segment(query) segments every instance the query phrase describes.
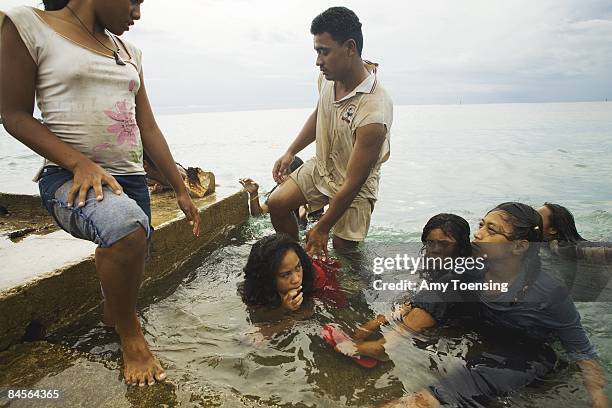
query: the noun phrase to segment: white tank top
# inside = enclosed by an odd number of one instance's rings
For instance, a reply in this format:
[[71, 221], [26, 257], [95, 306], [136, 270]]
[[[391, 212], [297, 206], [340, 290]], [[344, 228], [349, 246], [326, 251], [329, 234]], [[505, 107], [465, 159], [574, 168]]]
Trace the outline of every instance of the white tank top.
[[[140, 86], [139, 75], [142, 71], [140, 50], [128, 43], [115, 38], [117, 42], [121, 41], [130, 55], [125, 66], [117, 65], [114, 58], [84, 47], [56, 32], [31, 7], [21, 6], [6, 12], [6, 17], [11, 19], [38, 68], [36, 82], [36, 94], [37, 106], [41, 112], [44, 125], [62, 140], [91, 159], [113, 175], [145, 175], [142, 161], [143, 149], [139, 129], [136, 122], [135, 98]], [[50, 161], [45, 159], [44, 165], [54, 165]]]

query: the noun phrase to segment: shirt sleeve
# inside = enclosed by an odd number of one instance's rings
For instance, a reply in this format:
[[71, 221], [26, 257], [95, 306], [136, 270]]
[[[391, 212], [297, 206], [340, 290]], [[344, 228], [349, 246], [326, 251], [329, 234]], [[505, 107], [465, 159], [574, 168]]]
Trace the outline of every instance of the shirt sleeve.
[[356, 113], [355, 118], [352, 123], [354, 129], [365, 126], [369, 124], [379, 123], [384, 125], [389, 131], [392, 121], [392, 107], [383, 97], [376, 95], [366, 95], [369, 97], [364, 97]]
[[612, 248], [604, 246], [578, 246], [578, 255], [580, 259], [584, 259], [587, 263], [602, 265], [607, 265], [612, 264]]
[[596, 350], [589, 338], [581, 323], [581, 318], [572, 300], [569, 296], [563, 296], [563, 298], [549, 306], [549, 311], [554, 332], [561, 342], [562, 345], [567, 352], [570, 359], [574, 361], [597, 359], [598, 355]]
[[139, 75], [142, 75], [143, 70], [142, 57], [142, 51], [138, 48], [136, 48], [136, 54], [138, 69]]
[[386, 130], [385, 139], [384, 143], [381, 149], [379, 160], [381, 163], [387, 161], [390, 156], [390, 132], [393, 119], [393, 106], [391, 100], [386, 93], [368, 95], [364, 97], [358, 108], [354, 119], [351, 124], [353, 135], [355, 135], [358, 128], [371, 124], [379, 123], [384, 125]]
[[140, 76], [142, 74], [142, 51], [137, 47], [130, 42], [119, 38], [119, 40], [128, 51], [137, 70]]
[[418, 292], [410, 303], [414, 306], [424, 310], [430, 314], [438, 324], [442, 324], [449, 320], [452, 316], [454, 311], [460, 303], [464, 303], [469, 300], [464, 297], [460, 290], [454, 290], [452, 283], [452, 279], [457, 279], [457, 275], [451, 272], [431, 281], [439, 282], [448, 284], [447, 290], [422, 290]]
[[14, 8], [6, 12], [5, 18], [2, 22], [3, 25], [6, 19], [10, 19], [15, 26], [23, 42], [36, 65], [38, 66], [42, 49], [44, 45], [42, 39], [47, 38], [40, 33], [42, 21], [37, 21], [38, 17], [34, 15], [35, 11], [26, 6]]
[[420, 291], [410, 303], [412, 306], [423, 310], [430, 314], [437, 324], [443, 324], [448, 319], [449, 303], [445, 301], [442, 293], [435, 291]]

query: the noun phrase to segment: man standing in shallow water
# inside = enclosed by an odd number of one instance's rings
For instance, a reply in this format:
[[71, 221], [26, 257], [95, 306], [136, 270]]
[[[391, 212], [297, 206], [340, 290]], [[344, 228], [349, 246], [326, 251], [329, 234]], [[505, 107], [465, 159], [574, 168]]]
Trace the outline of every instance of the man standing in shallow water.
[[[364, 240], [368, 232], [371, 215], [377, 196], [381, 164], [390, 158], [390, 131], [393, 113], [392, 101], [377, 79], [377, 64], [362, 60], [361, 54], [363, 43], [361, 24], [354, 12], [344, 7], [332, 7], [317, 16], [312, 22], [311, 32], [314, 36], [314, 48], [317, 53], [316, 65], [322, 70], [318, 81], [319, 99], [316, 109], [308, 118], [304, 126], [286, 152], [274, 163], [273, 176], [276, 182], [283, 182], [270, 197], [268, 203], [273, 225], [277, 232], [284, 232], [298, 238], [298, 226], [290, 210], [307, 203], [313, 211], [329, 203], [329, 209], [307, 234], [306, 251], [312, 255], [326, 254], [329, 234], [333, 227], [333, 244], [336, 249], [352, 248]], [[289, 176], [287, 171], [295, 155], [316, 140], [316, 155]]]

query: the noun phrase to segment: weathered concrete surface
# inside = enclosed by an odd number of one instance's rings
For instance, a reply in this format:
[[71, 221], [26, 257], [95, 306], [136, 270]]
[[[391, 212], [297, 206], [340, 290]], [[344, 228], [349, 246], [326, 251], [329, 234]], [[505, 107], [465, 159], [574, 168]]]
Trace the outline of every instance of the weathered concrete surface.
[[[46, 406], [69, 407], [93, 407], [176, 406], [176, 386], [170, 382], [143, 389], [136, 387], [128, 387], [118, 380], [118, 369], [113, 362], [99, 360], [92, 356], [58, 345], [41, 342], [18, 345], [10, 350], [0, 354], [0, 387], [11, 389], [33, 389], [58, 390], [59, 399], [47, 399], [11, 400], [11, 407], [41, 407]], [[10, 401], [5, 397], [0, 399], [0, 407]]]
[[[7, 240], [9, 234], [22, 235], [24, 236], [32, 233], [42, 234], [60, 230], [55, 224], [53, 219], [42, 206], [38, 196], [0, 193], [0, 235], [5, 235]], [[0, 247], [4, 243], [0, 240]], [[19, 241], [19, 239], [13, 239], [12, 241]], [[24, 234], [17, 234], [22, 231]], [[8, 211], [7, 215], [4, 211]]]
[[226, 408], [262, 406], [241, 397], [216, 391], [205, 385], [191, 382], [182, 382], [178, 379], [170, 379], [163, 383], [148, 387], [127, 386], [121, 380], [119, 363], [63, 346], [42, 342], [17, 344], [8, 350], [0, 353], [0, 389], [21, 389], [58, 390], [60, 397], [56, 400], [9, 400], [5, 397], [0, 397], [0, 407], [8, 406], [9, 402], [11, 407], [106, 407], [112, 408], [197, 406], [202, 407], [222, 407]]
[[[75, 238], [61, 230], [45, 235], [31, 235], [18, 242], [0, 238], [0, 351], [22, 340], [30, 323], [49, 332], [74, 322], [101, 304], [101, 295], [98, 280], [95, 273], [94, 258], [95, 245]], [[146, 267], [143, 283], [143, 290], [177, 270], [195, 254], [204, 250], [210, 250], [224, 243], [231, 231], [249, 218], [247, 193], [225, 191], [195, 201], [201, 211], [202, 229], [200, 238], [194, 238], [191, 234], [191, 227], [186, 223], [171, 194], [152, 195], [153, 221], [155, 230], [151, 255]], [[12, 195], [9, 208], [31, 209], [32, 214], [43, 211], [37, 198]], [[20, 217], [29, 217], [25, 211]], [[0, 199], [4, 200], [8, 195], [3, 195]], [[19, 205], [21, 200], [27, 204]]]

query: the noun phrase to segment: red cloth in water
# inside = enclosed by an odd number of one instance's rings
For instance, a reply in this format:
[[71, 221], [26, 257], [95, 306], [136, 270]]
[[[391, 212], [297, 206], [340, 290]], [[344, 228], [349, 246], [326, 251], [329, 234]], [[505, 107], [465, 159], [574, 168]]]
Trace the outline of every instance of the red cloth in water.
[[330, 300], [339, 307], [344, 307], [348, 304], [345, 294], [340, 289], [338, 284], [336, 275], [340, 268], [340, 263], [336, 260], [328, 258], [324, 260], [310, 258], [310, 260], [315, 272], [313, 288], [321, 294], [321, 298]]
[[[321, 331], [321, 335], [325, 342], [331, 346], [336, 352], [340, 352], [337, 345], [345, 341], [351, 340], [348, 335], [338, 327], [332, 324], [328, 324], [323, 326]], [[379, 361], [371, 357], [356, 355], [354, 356], [350, 356], [353, 360], [363, 367], [366, 368], [372, 368], [376, 366]]]

